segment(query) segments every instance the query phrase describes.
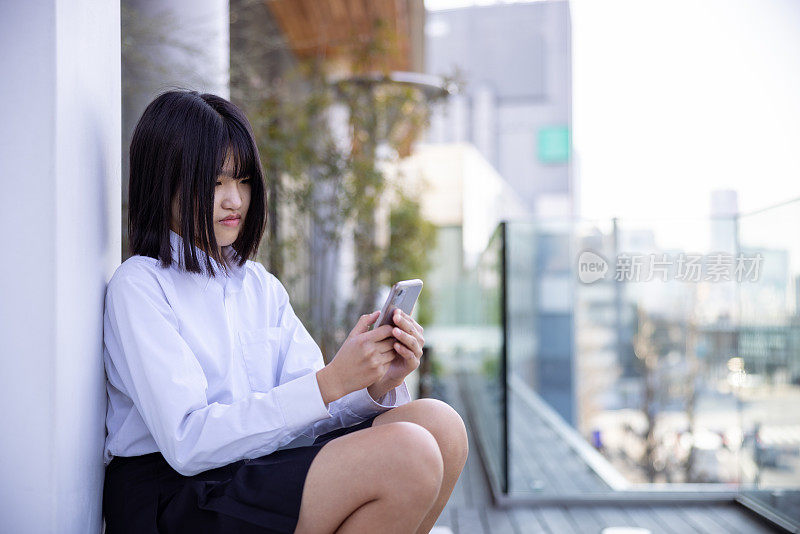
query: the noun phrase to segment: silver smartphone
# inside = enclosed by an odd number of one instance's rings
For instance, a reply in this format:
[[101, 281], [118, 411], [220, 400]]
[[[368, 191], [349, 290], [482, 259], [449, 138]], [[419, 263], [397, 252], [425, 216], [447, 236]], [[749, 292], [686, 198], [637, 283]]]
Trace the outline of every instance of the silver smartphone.
[[399, 308], [405, 313], [410, 315], [423, 287], [423, 282], [419, 279], [414, 279], [396, 282], [393, 286], [381, 310], [381, 312], [377, 320], [374, 324], [373, 329], [377, 328], [386, 324], [393, 325], [393, 314], [395, 309]]

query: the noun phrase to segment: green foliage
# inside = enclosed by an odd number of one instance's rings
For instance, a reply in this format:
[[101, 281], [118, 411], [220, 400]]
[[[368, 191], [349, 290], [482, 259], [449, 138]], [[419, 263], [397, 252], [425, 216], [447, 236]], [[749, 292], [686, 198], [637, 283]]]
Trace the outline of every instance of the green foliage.
[[498, 354], [490, 354], [482, 360], [481, 367], [481, 372], [484, 377], [491, 380], [499, 378], [500, 368]]
[[[424, 279], [431, 266], [431, 252], [436, 244], [436, 226], [422, 217], [419, 201], [404, 192], [398, 192], [399, 199], [389, 212], [390, 234], [389, 246], [384, 258], [383, 283], [389, 285], [400, 280], [418, 278]], [[417, 306], [418, 322], [422, 325], [432, 323], [433, 311], [429, 298], [430, 292], [422, 291]]]
[[435, 357], [430, 360], [430, 366], [428, 372], [430, 376], [436, 377], [440, 377], [444, 376], [444, 370], [443, 366], [439, 360]]
[[338, 148], [322, 116], [333, 102], [333, 94], [318, 62], [306, 62], [300, 64], [283, 79], [271, 86], [267, 94], [249, 107], [247, 113], [256, 135], [269, 189], [269, 207], [270, 229], [267, 243], [269, 251], [268, 269], [280, 278], [297, 274], [285, 268], [285, 262], [295, 263], [300, 255], [297, 248], [303, 242], [303, 229], [294, 218], [309, 217], [326, 229], [332, 239], [338, 238], [341, 225], [348, 217], [350, 212], [348, 195], [333, 198], [341, 201], [324, 212], [335, 215], [322, 220], [319, 216], [319, 205], [312, 201], [314, 187], [326, 182], [333, 182], [334, 187], [340, 188], [348, 171], [348, 155]]
[[[429, 266], [425, 260], [434, 243], [433, 226], [422, 218], [417, 199], [407, 192], [400, 195], [388, 190], [382, 166], [385, 153], [393, 162], [410, 154], [411, 146], [427, 126], [432, 102], [445, 97], [446, 92], [432, 96], [413, 84], [392, 81], [390, 75], [390, 60], [398, 42], [393, 26], [379, 20], [368, 40], [353, 40], [350, 77], [335, 80], [328, 74], [329, 58], [321, 56], [284, 61], [292, 53], [262, 52], [263, 27], [256, 18], [262, 6], [248, 4], [235, 19], [240, 21], [231, 35], [243, 43], [238, 49], [254, 55], [252, 61], [246, 57], [231, 58], [232, 80], [240, 80], [232, 92], [252, 123], [268, 184], [267, 268], [289, 287], [295, 310], [321, 346], [331, 346], [333, 337], [343, 338], [359, 314], [372, 310], [381, 283], [389, 284], [401, 278], [424, 278]], [[304, 289], [305, 282], [314, 276], [308, 256], [310, 221], [333, 247], [341, 241], [346, 228], [352, 228], [356, 269], [353, 285], [356, 301], [350, 302], [334, 333], [330, 325], [318, 325], [309, 320], [312, 304]], [[379, 244], [376, 215], [385, 202], [396, 202], [390, 208], [390, 235], [388, 249]], [[348, 117], [348, 139], [344, 140], [340, 132], [333, 132], [328, 114], [335, 105], [343, 105]], [[424, 290], [418, 307], [420, 323], [429, 321], [430, 311]], [[267, 63], [281, 56], [280, 65]], [[235, 12], [239, 3], [232, 3]]]

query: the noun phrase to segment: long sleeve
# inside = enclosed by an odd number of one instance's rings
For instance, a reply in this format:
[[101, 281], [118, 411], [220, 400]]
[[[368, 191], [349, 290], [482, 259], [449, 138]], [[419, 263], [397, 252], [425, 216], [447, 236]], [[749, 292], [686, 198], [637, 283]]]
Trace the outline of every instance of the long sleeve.
[[332, 417], [322, 402], [314, 373], [301, 372], [306, 367], [287, 364], [287, 379], [267, 392], [256, 392], [229, 404], [207, 402], [206, 392], [208, 385], [203, 369], [189, 346], [179, 333], [177, 319], [159, 286], [128, 276], [112, 279], [107, 290], [104, 323], [104, 337], [107, 356], [165, 459], [177, 472], [188, 476], [244, 458], [265, 455], [298, 437], [311, 425], [320, 419]]
[[[324, 367], [324, 360], [319, 347], [294, 313], [285, 289], [275, 277], [274, 281], [280, 293], [279, 320], [282, 333], [282, 341], [280, 363], [280, 383], [288, 382], [310, 374], [315, 377], [316, 372]], [[366, 388], [352, 392], [328, 404], [328, 416], [314, 422], [302, 433], [307, 441], [333, 430], [354, 425], [374, 415], [411, 401], [405, 382], [376, 401], [369, 394]], [[318, 384], [312, 396], [304, 398], [294, 398], [289, 401], [298, 406], [306, 404], [315, 411], [326, 409]], [[293, 390], [293, 393], [302, 394], [301, 390]]]

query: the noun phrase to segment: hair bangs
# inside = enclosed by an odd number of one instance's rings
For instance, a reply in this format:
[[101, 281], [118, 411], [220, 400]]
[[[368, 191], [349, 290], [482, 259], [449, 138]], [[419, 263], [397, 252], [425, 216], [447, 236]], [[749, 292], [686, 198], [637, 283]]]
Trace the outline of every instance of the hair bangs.
[[[226, 123], [225, 132], [225, 143], [224, 152], [226, 156], [229, 150], [233, 161], [233, 178], [239, 179], [246, 178], [255, 178], [258, 174], [257, 169], [259, 165], [257, 156], [249, 134], [232, 121]], [[222, 171], [222, 162], [219, 169], [220, 174]]]

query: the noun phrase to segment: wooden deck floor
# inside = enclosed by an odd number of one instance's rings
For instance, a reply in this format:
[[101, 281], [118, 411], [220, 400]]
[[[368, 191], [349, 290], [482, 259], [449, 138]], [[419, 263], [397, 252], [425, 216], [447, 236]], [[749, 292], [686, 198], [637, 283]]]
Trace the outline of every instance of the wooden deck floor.
[[[607, 527], [639, 527], [648, 529], [652, 534], [681, 534], [690, 533], [713, 534], [741, 534], [778, 532], [739, 505], [698, 504], [694, 505], [586, 505], [517, 507], [504, 509], [493, 506], [490, 491], [471, 428], [455, 383], [445, 382], [437, 395], [456, 409], [465, 421], [470, 439], [470, 453], [464, 470], [445, 509], [437, 522], [437, 526], [448, 527], [455, 534], [563, 534], [578, 533], [583, 534], [600, 533]], [[567, 479], [576, 475], [567, 470], [559, 473], [557, 459], [532, 458], [528, 460], [529, 474], [535, 474], [537, 469], [547, 469], [539, 472], [552, 484], [558, 484], [558, 478]], [[574, 479], [560, 482], [565, 487], [575, 483]], [[517, 443], [517, 451], [525, 450], [522, 443]], [[537, 439], [552, 439], [545, 436], [538, 436]]]

